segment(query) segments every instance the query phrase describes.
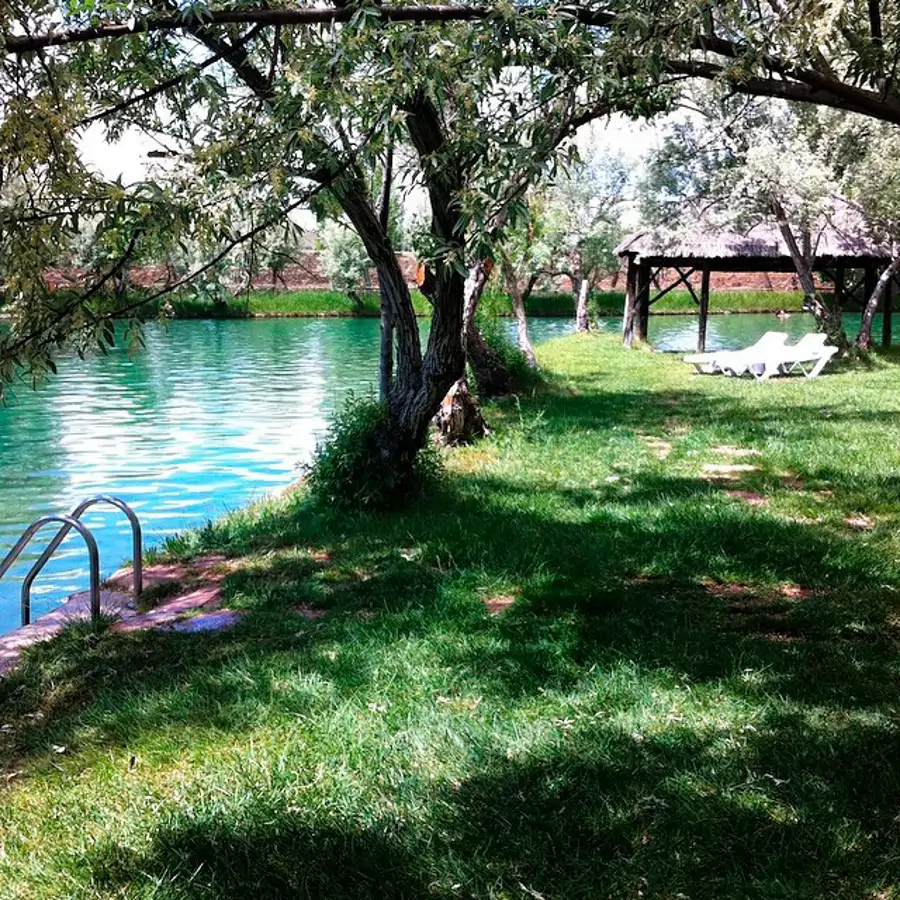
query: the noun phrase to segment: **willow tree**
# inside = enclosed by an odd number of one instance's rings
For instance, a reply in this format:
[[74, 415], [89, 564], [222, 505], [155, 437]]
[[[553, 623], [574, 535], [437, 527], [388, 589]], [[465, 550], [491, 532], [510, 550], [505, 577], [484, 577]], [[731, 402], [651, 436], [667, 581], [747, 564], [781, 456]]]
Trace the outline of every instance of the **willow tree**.
[[[177, 15], [178, 28], [130, 28], [137, 33], [105, 40], [71, 41], [42, 53], [7, 55], [3, 62], [4, 117], [0, 130], [0, 157], [3, 161], [2, 251], [9, 261], [7, 283], [13, 327], [0, 346], [6, 377], [20, 366], [35, 374], [53, 365], [54, 352], [73, 343], [79, 350], [112, 341], [112, 321], [138, 317], [141, 305], [105, 290], [146, 240], [161, 246], [198, 233], [210, 249], [210, 261], [263, 234], [303, 205], [336, 204], [358, 234], [376, 271], [393, 331], [397, 359], [387, 401], [388, 420], [372, 441], [387, 484], [403, 482], [443, 396], [464, 370], [465, 282], [472, 261], [488, 258], [499, 211], [512, 223], [522, 193], [580, 123], [638, 96], [631, 84], [604, 71], [598, 36], [567, 16], [549, 23], [518, 15], [513, 6], [483, 21], [413, 26], [386, 23], [377, 8], [359, 7], [346, 21], [295, 29], [220, 21], [206, 8], [169, 7], [156, 1], [128, 8], [140, 23]], [[422, 348], [414, 309], [376, 190], [386, 153], [399, 141], [410, 149], [416, 177], [427, 191], [431, 214], [427, 258], [432, 320], [427, 345]], [[85, 126], [100, 120], [114, 136], [127, 126], [154, 135], [165, 148], [170, 163], [134, 187], [105, 183], [78, 158], [77, 139]], [[118, 241], [120, 256], [79, 291], [55, 298], [41, 276], [48, 263], [74, 237], [87, 214], [98, 220], [97, 233]], [[121, 5], [94, 0], [71, 13], [34, 2], [22, 12], [3, 11], [7, 47], [10, 31], [68, 30], [120, 15]]]

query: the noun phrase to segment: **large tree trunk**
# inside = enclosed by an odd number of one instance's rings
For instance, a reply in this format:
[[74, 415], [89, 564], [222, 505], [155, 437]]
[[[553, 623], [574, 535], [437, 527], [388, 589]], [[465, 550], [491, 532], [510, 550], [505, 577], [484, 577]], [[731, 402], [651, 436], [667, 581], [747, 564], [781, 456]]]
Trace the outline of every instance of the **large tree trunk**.
[[838, 347], [841, 355], [845, 354], [849, 348], [849, 341], [843, 327], [841, 310], [839, 306], [830, 307], [816, 288], [813, 274], [811, 254], [802, 252], [784, 209], [777, 201], [771, 204], [779, 227], [793, 261], [804, 295], [804, 305], [811, 309], [816, 319], [819, 330], [825, 333], [832, 344]]
[[855, 346], [861, 349], [868, 350], [872, 348], [872, 326], [879, 302], [886, 291], [891, 281], [900, 268], [900, 255], [895, 257], [879, 278], [871, 295], [868, 299], [862, 318], [860, 329], [855, 340]]
[[590, 283], [588, 278], [582, 277], [579, 286], [576, 305], [576, 331], [580, 333], [587, 333], [590, 329], [589, 310], [590, 288]]
[[[463, 320], [460, 338], [482, 396], [493, 396], [490, 392], [502, 379], [503, 365], [477, 329], [475, 315], [490, 273], [490, 266], [486, 260], [476, 262], [470, 269], [464, 287]], [[467, 444], [486, 434], [487, 429], [480, 411], [469, 389], [467, 373], [464, 371], [448, 392], [434, 418], [440, 442], [448, 445]]]
[[516, 273], [508, 256], [503, 252], [502, 263], [504, 281], [511, 300], [512, 307], [517, 323], [517, 334], [518, 344], [531, 368], [537, 368], [537, 362], [528, 333], [527, 318], [523, 293]]
[[382, 402], [387, 403], [389, 399], [393, 375], [393, 326], [390, 311], [382, 295], [380, 321], [380, 353], [379, 376], [379, 397]]
[[[396, 372], [388, 396], [388, 424], [374, 440], [385, 483], [401, 492], [413, 476], [415, 457], [425, 443], [430, 422], [449, 388], [464, 373], [465, 355], [462, 342], [464, 278], [443, 259], [437, 263], [431, 329], [424, 357], [411, 297], [387, 230], [374, 210], [365, 180], [355, 163], [339, 157], [323, 139], [317, 148], [321, 167], [312, 177], [327, 186], [356, 229], [378, 274], [382, 307], [389, 313], [396, 343]], [[465, 235], [457, 203], [464, 181], [459, 161], [447, 153], [440, 116], [432, 101], [419, 89], [403, 104], [409, 135], [419, 157], [431, 205], [433, 237], [447, 249], [447, 256], [461, 258], [465, 251]], [[255, 95], [267, 103], [273, 100], [272, 82], [253, 66], [244, 48], [232, 48], [199, 24], [190, 23], [187, 29], [210, 49], [221, 56]]]
[[379, 277], [381, 301], [392, 322], [396, 349], [396, 367], [388, 398], [388, 426], [376, 439], [377, 456], [383, 467], [382, 477], [402, 491], [412, 474], [415, 457], [425, 443], [432, 418], [450, 387], [462, 374], [465, 361], [461, 340], [463, 300], [463, 279], [451, 266], [438, 265], [433, 305], [432, 324], [426, 351], [422, 354], [418, 325], [408, 287], [389, 238], [359, 184], [348, 178], [334, 185], [332, 190], [360, 236]]
[[[382, 295], [380, 305], [380, 323], [381, 329], [379, 379], [381, 401], [385, 404], [389, 401], [393, 371], [393, 323], [389, 304]], [[379, 223], [384, 233], [389, 235], [390, 209], [393, 174], [393, 147], [390, 142], [387, 149], [383, 174], [379, 214]], [[379, 292], [381, 292], [379, 279]]]

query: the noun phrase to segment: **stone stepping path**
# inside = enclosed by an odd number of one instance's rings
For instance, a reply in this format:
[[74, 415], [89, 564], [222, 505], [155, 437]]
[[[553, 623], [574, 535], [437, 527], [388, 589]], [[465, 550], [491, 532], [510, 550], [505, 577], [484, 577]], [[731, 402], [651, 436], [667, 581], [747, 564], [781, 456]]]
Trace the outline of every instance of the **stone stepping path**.
[[[67, 602], [26, 626], [0, 636], [0, 676], [4, 675], [15, 666], [24, 650], [34, 645], [50, 639], [58, 634], [67, 626], [78, 621], [86, 621], [90, 619], [90, 601], [89, 592], [82, 592], [72, 596]], [[121, 618], [135, 614], [132, 595], [117, 591], [101, 590], [101, 610], [104, 615]]]
[[[243, 612], [221, 608], [221, 585], [227, 575], [239, 567], [240, 563], [220, 557], [211, 556], [197, 559], [188, 564], [162, 564], [146, 566], [143, 573], [145, 589], [171, 589], [172, 595], [150, 611], [141, 612], [137, 608], [130, 590], [132, 575], [130, 569], [120, 570], [109, 579], [101, 593], [101, 609], [103, 614], [116, 620], [111, 627], [112, 632], [131, 632], [154, 629], [191, 633], [225, 630], [234, 626], [243, 616]], [[15, 667], [26, 649], [56, 636], [69, 624], [90, 619], [89, 591], [73, 594], [67, 602], [28, 625], [0, 637], [0, 678]]]
[[639, 436], [649, 451], [653, 453], [661, 460], [665, 460], [671, 453], [673, 449], [672, 444], [661, 437], [652, 435], [640, 434]]
[[702, 468], [702, 477], [708, 480], [729, 481], [735, 481], [745, 474], [756, 471], [760, 467], [750, 464], [713, 464], [704, 464]]

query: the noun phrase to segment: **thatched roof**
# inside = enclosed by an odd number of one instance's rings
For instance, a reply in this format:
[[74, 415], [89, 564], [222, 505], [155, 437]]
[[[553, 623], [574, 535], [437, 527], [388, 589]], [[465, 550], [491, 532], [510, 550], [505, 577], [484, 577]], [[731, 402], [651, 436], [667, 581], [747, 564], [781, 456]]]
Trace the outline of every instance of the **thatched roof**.
[[[657, 229], [631, 234], [615, 249], [618, 255], [636, 260], [647, 259], [672, 261], [689, 260], [790, 259], [790, 254], [778, 228], [767, 224], [760, 224], [743, 233], [737, 231], [720, 229], [700, 223], [690, 229], [676, 231]], [[813, 236], [813, 251], [817, 258], [849, 258], [889, 260], [891, 255], [889, 250], [861, 233], [860, 229], [840, 228], [829, 225]]]

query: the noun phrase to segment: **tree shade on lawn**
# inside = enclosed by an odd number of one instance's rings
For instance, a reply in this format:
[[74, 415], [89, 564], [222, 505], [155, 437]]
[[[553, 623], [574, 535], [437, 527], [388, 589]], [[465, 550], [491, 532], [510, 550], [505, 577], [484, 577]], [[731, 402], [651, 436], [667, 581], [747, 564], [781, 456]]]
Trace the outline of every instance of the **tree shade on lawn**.
[[448, 455], [449, 476], [441, 494], [400, 514], [335, 516], [298, 494], [230, 517], [171, 546], [176, 555], [224, 551], [242, 562], [223, 584], [228, 604], [247, 613], [231, 634], [71, 634], [36, 651], [18, 675], [0, 683], [3, 756], [8, 785], [0, 811], [0, 882], [13, 896], [182, 898], [304, 895], [337, 898], [678, 896], [728, 898], [891, 896], [900, 879], [893, 838], [900, 771], [896, 722], [898, 542], [898, 356], [893, 353], [819, 379], [761, 385], [693, 377], [676, 358], [624, 352], [614, 336], [584, 336], [536, 348], [554, 387], [537, 397], [491, 407], [496, 433], [484, 443]]

